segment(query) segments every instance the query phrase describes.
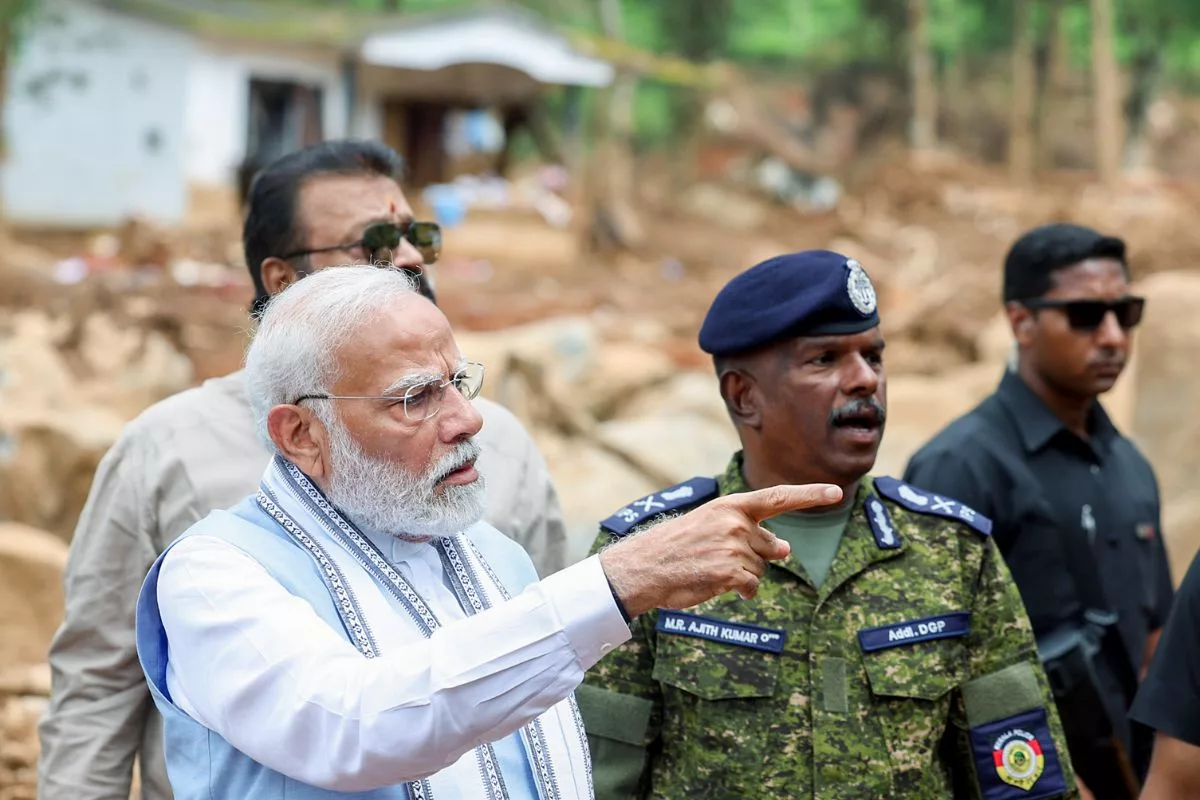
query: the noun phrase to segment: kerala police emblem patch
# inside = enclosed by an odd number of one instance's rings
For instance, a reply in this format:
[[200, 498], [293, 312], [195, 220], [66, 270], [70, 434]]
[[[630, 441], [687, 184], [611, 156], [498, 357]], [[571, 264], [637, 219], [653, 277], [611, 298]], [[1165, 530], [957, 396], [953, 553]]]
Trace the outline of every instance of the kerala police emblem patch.
[[868, 275], [860, 263], [853, 259], [848, 259], [846, 265], [848, 269], [847, 284], [847, 293], [851, 302], [857, 311], [866, 318], [875, 312], [877, 304], [876, 292]]
[[970, 727], [969, 736], [981, 798], [985, 800], [1036, 800], [1062, 796], [1067, 788], [1055, 742], [1051, 734], [1048, 716], [1044, 706]]
[[1014, 728], [1007, 731], [996, 739], [992, 753], [996, 771], [1001, 781], [1029, 792], [1044, 772], [1045, 762], [1040, 743], [1034, 734], [1019, 728]]

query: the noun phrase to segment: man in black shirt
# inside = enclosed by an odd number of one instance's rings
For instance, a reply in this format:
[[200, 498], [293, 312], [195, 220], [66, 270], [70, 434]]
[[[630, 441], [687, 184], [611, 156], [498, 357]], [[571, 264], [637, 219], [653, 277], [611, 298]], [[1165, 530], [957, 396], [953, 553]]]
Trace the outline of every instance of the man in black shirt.
[[1200, 797], [1200, 556], [1193, 561], [1181, 586], [1160, 643], [1130, 714], [1131, 718], [1157, 731], [1152, 763], [1141, 800], [1163, 800]]
[[[911, 458], [903, 479], [922, 488], [959, 499], [993, 520], [993, 535], [1017, 583], [1040, 645], [1052, 649], [1078, 631], [1094, 631], [1101, 611], [1109, 612], [1109, 631], [1096, 668], [1097, 690], [1138, 775], [1143, 776], [1149, 760], [1149, 733], [1131, 731], [1125, 716], [1169, 609], [1173, 593], [1162, 537], [1157, 483], [1147, 459], [1115, 427], [1096, 398], [1114, 386], [1129, 356], [1132, 329], [1140, 320], [1145, 301], [1131, 295], [1123, 241], [1080, 226], [1056, 224], [1030, 230], [1013, 245], [1004, 263], [1004, 302], [1016, 343], [1016, 358], [994, 394], [939, 433]], [[1069, 711], [1059, 702], [1065, 722]]]

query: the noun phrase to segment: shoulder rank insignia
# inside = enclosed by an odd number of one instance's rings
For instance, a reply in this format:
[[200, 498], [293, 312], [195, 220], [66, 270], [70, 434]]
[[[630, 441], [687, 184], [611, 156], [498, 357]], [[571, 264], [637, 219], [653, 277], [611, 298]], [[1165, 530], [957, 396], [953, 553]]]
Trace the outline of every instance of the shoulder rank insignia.
[[692, 479], [636, 500], [601, 522], [601, 528], [620, 536], [627, 534], [635, 527], [662, 514], [687, 507], [698, 505], [716, 496], [719, 492], [716, 480], [710, 477], [694, 477]]
[[901, 543], [890, 515], [885, 505], [873, 494], [868, 496], [865, 502], [865, 510], [870, 528], [880, 549], [896, 549], [900, 547]]
[[992, 527], [991, 520], [966, 505], [955, 500], [924, 491], [895, 478], [883, 476], [874, 479], [875, 488], [882, 495], [911, 511], [938, 516], [963, 522], [985, 536], [990, 535]]

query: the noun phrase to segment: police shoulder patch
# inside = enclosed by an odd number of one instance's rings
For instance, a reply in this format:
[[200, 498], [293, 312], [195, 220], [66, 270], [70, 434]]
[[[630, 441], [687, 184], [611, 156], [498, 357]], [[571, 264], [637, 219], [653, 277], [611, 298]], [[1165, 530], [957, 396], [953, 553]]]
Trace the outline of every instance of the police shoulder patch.
[[990, 535], [992, 528], [991, 520], [964, 504], [950, 498], [925, 491], [892, 477], [882, 476], [874, 479], [875, 488], [880, 494], [913, 512], [943, 517], [965, 523], [983, 535]]
[[1055, 743], [1052, 738], [1045, 708], [1037, 708], [1030, 711], [970, 728], [970, 737], [981, 797], [985, 800], [1030, 800], [1061, 796], [1067, 789]]
[[654, 519], [660, 515], [701, 504], [716, 496], [719, 492], [716, 480], [710, 477], [699, 476], [634, 501], [600, 523], [602, 529], [619, 536], [624, 536], [636, 527]]

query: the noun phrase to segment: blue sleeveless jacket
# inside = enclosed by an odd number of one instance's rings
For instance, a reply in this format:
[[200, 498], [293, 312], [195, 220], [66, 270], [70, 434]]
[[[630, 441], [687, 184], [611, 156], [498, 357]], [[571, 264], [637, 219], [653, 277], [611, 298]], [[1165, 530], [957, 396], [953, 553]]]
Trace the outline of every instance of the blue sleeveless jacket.
[[[252, 495], [229, 511], [213, 511], [165, 549], [151, 568], [140, 592], [136, 616], [136, 643], [140, 661], [155, 703], [163, 717], [167, 770], [176, 800], [323, 800], [357, 798], [364, 800], [411, 800], [404, 785], [356, 793], [338, 792], [300, 783], [259, 763], [237, 750], [218, 734], [194, 720], [172, 702], [166, 683], [168, 656], [167, 639], [158, 607], [157, 584], [162, 561], [173, 546], [188, 536], [203, 535], [223, 539], [254, 558], [291, 593], [307, 601], [329, 626], [351, 641], [315, 563], [259, 506]], [[516, 593], [537, 578], [531, 567], [527, 574], [513, 565], [509, 559], [498, 559], [492, 565], [502, 583]], [[503, 765], [528, 773], [528, 759], [515, 737], [511, 736], [492, 745]], [[538, 794], [530, 777], [527, 788], [508, 776], [510, 796], [536, 798]]]

